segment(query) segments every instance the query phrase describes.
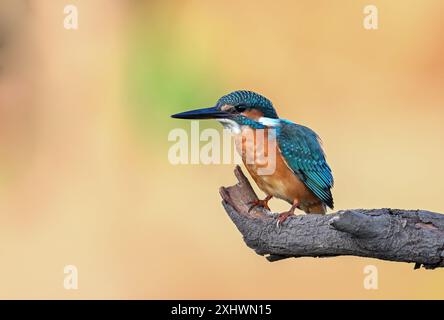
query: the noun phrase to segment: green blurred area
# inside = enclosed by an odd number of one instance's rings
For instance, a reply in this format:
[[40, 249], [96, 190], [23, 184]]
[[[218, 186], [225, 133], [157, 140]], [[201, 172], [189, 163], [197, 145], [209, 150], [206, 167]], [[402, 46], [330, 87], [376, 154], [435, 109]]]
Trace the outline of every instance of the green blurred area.
[[[156, 27], [152, 29], [151, 23], [149, 27], [141, 21], [136, 21], [130, 31], [130, 37], [127, 74], [127, 88], [130, 118], [134, 122], [136, 130], [143, 135], [157, 134], [164, 137], [170, 126], [164, 125], [171, 120], [170, 115], [184, 110], [209, 106], [224, 92], [216, 71], [209, 66], [200, 64], [200, 57], [187, 54], [187, 50], [181, 44], [173, 30], [166, 23], [159, 21], [155, 21]], [[177, 122], [175, 126], [186, 124]], [[212, 126], [205, 122], [202, 126]]]

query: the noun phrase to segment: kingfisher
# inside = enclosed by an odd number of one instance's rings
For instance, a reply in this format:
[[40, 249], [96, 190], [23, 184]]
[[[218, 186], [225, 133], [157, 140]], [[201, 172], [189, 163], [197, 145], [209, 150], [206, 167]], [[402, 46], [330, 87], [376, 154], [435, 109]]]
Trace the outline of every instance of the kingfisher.
[[[291, 206], [290, 210], [280, 213], [277, 217], [277, 225], [281, 224], [299, 209], [308, 214], [325, 214], [328, 206], [332, 210], [334, 206], [333, 197], [331, 192], [334, 182], [332, 171], [327, 162], [320, 138], [312, 129], [279, 117], [271, 101], [265, 97], [252, 91], [240, 90], [228, 94], [220, 98], [213, 107], [193, 110], [172, 115], [171, 118], [186, 119], [215, 119], [232, 132], [237, 150], [241, 156], [243, 162], [249, 173], [258, 186], [267, 196], [262, 200], [257, 200], [251, 203], [250, 210], [259, 205], [269, 210], [268, 203], [273, 197], [287, 201]], [[269, 166], [272, 159], [274, 163], [272, 171], [263, 170], [265, 166]], [[270, 156], [274, 151], [275, 157]]]

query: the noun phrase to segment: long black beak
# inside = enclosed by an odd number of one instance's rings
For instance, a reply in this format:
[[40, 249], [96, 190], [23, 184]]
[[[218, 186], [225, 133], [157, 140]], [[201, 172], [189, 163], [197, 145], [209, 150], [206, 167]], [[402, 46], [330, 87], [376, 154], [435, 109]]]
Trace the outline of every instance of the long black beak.
[[184, 119], [215, 119], [228, 118], [230, 114], [226, 112], [220, 110], [216, 107], [209, 107], [211, 108], [206, 108], [188, 111], [172, 115], [171, 117], [173, 118]]

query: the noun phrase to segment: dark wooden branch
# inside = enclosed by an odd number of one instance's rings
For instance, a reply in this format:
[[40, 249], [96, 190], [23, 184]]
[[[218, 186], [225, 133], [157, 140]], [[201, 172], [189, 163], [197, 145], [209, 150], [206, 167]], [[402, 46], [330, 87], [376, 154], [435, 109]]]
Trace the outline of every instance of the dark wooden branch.
[[428, 269], [432, 269], [444, 266], [444, 215], [421, 210], [377, 209], [366, 210], [360, 209], [346, 210], [326, 215], [297, 215], [289, 218], [279, 228], [276, 223], [276, 215], [262, 208], [256, 208], [248, 212], [251, 202], [258, 198], [239, 166], [234, 170], [239, 183], [233, 186], [220, 188], [222, 203], [229, 216], [243, 236], [245, 243], [258, 254], [266, 256], [269, 261], [274, 261], [292, 257], [328, 257], [346, 255], [368, 257], [391, 261], [415, 263], [415, 268], [422, 266]]

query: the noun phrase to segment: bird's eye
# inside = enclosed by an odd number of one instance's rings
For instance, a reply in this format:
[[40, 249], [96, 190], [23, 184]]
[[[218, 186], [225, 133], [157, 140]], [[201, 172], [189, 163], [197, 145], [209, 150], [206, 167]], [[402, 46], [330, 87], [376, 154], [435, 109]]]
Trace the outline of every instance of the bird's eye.
[[248, 108], [244, 105], [240, 104], [235, 106], [234, 107], [237, 112], [242, 112], [246, 110]]

